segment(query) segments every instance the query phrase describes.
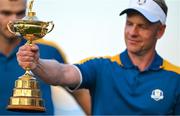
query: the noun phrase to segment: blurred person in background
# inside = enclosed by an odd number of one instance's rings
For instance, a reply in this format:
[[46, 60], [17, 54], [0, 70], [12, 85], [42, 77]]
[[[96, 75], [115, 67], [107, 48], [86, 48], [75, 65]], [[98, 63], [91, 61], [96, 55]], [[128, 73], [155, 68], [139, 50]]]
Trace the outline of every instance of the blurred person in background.
[[[70, 99], [65, 99], [67, 100], [71, 100], [71, 102], [69, 101], [62, 101], [69, 105], [74, 104], [74, 107], [72, 111], [68, 108], [63, 108], [63, 103], [59, 103], [58, 106], [56, 105], [57, 108], [54, 108], [53, 101], [56, 102], [56, 98], [55, 100], [54, 98], [52, 102], [52, 96], [50, 95], [56, 94], [54, 89], [51, 90], [51, 86], [38, 79], [39, 85], [40, 85], [40, 89], [42, 93], [42, 97], [45, 103], [46, 111], [46, 112], [37, 113], [35, 112], [15, 112], [7, 110], [6, 108], [8, 104], [9, 98], [12, 96], [15, 83], [15, 82], [18, 78], [19, 77], [23, 75], [25, 71], [19, 66], [17, 61], [16, 54], [20, 46], [24, 45], [27, 41], [25, 39], [16, 37], [16, 36], [9, 32], [7, 28], [7, 24], [9, 21], [13, 21], [18, 19], [22, 19], [25, 15], [26, 11], [27, 0], [0, 0], [0, 54], [0, 115], [42, 115], [46, 114], [49, 115], [53, 115], [54, 113], [54, 109], [58, 109], [59, 106], [64, 111], [59, 111], [60, 114], [65, 115], [63, 112], [66, 112], [66, 114], [71, 115], [75, 113], [76, 111], [76, 114], [84, 114], [84, 113], [80, 106], [78, 106], [77, 102]], [[36, 41], [36, 42], [40, 50], [41, 57], [44, 58], [50, 59], [54, 59], [61, 63], [67, 63], [65, 56], [61, 49], [55, 44], [52, 42], [46, 40], [41, 40]], [[78, 94], [83, 94], [84, 96], [84, 92], [79, 91], [77, 94], [75, 91], [75, 98], [79, 100], [78, 102], [81, 104], [85, 103], [83, 102], [84, 98], [79, 98]], [[67, 97], [71, 96], [65, 89], [63, 93], [61, 93], [61, 97]], [[87, 108], [87, 104], [86, 106], [82, 108]], [[87, 90], [82, 90], [85, 91]]]

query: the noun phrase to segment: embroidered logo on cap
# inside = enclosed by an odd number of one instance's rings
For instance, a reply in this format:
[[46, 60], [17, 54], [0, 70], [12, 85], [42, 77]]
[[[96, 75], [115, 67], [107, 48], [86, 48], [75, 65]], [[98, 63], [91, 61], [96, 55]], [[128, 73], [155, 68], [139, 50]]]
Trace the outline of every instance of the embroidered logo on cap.
[[151, 98], [155, 100], [156, 101], [158, 101], [164, 98], [163, 93], [163, 91], [159, 89], [156, 89], [152, 91]]
[[142, 5], [146, 3], [146, 0], [138, 0], [137, 4], [140, 5]]

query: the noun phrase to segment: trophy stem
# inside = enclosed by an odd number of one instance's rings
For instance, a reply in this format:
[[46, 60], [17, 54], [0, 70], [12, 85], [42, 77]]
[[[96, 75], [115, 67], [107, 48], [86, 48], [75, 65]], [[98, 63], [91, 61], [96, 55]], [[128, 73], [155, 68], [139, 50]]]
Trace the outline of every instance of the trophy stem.
[[[28, 67], [26, 68], [25, 69], [25, 74], [23, 74], [27, 76], [25, 77], [32, 77], [32, 74], [30, 72], [30, 68]], [[30, 45], [31, 46], [32, 45], [31, 36], [28, 36], [26, 37], [27, 39], [26, 45]]]
[[28, 40], [27, 40], [26, 44], [28, 45], [32, 45], [32, 41]]
[[30, 72], [30, 68], [26, 68], [26, 71], [24, 75], [26, 75], [28, 77], [32, 77], [32, 74]]

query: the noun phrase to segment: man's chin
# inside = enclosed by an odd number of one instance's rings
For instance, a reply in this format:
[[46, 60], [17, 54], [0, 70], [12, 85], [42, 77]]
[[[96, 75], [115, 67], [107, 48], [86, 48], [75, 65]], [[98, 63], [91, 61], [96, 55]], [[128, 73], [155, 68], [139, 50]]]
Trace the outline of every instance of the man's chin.
[[6, 40], [8, 43], [12, 43], [18, 40], [18, 37], [16, 36], [10, 36], [6, 38]]
[[130, 47], [129, 47], [127, 48], [128, 52], [129, 52], [133, 54], [137, 54], [141, 53], [141, 50], [137, 48], [132, 47], [134, 48]]

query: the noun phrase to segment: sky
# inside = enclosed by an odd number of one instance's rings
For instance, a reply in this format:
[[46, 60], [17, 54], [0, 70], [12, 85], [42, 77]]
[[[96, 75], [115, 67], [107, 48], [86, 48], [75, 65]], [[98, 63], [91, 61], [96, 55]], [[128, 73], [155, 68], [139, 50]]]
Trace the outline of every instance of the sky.
[[[55, 27], [51, 33], [47, 34], [44, 38], [55, 42], [62, 48], [66, 55], [69, 62], [71, 63], [75, 63], [87, 57], [96, 56], [101, 56], [114, 55], [118, 54], [123, 51], [124, 51], [125, 47], [124, 40], [124, 32], [125, 16], [119, 16], [119, 13], [124, 9], [125, 9], [128, 4], [128, 0], [35, 0], [34, 3], [33, 9], [36, 13], [39, 20], [46, 21], [54, 21]], [[169, 8], [167, 20], [167, 28], [165, 33], [163, 37], [158, 41], [157, 48], [158, 53], [164, 58], [177, 65], [180, 66], [180, 26], [179, 22], [180, 18], [180, 0], [165, 0]]]

